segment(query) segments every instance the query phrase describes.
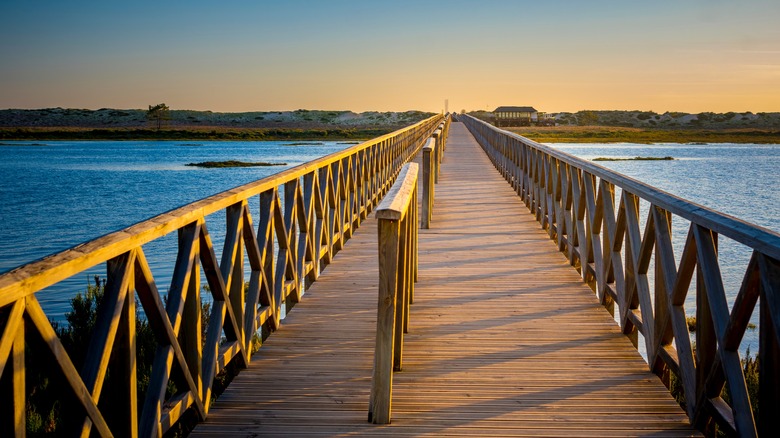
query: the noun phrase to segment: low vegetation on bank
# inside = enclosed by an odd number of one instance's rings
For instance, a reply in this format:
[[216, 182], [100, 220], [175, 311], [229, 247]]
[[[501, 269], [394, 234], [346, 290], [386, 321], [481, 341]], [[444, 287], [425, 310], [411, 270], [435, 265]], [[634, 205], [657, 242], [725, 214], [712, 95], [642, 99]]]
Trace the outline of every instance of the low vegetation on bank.
[[505, 129], [541, 143], [635, 143], [639, 144], [672, 143], [706, 144], [711, 143], [739, 143], [780, 144], [780, 129], [692, 129], [630, 128], [595, 126], [556, 126], [554, 127], [513, 127]]
[[[81, 432], [84, 417], [79, 402], [75, 400], [70, 387], [62, 374], [52, 371], [49, 363], [52, 359], [51, 354], [41, 339], [33, 338], [29, 341], [35, 343], [26, 349], [25, 363], [28, 392], [25, 410], [27, 436], [37, 437], [58, 436], [76, 436]], [[85, 364], [91, 339], [94, 335], [99, 314], [105, 304], [106, 280], [95, 275], [94, 282], [70, 300], [71, 310], [65, 314], [65, 321], [51, 323], [64, 348], [76, 369], [82, 369]], [[137, 410], [141, 414], [152, 376], [152, 371], [159, 345], [157, 336], [138, 305], [136, 309], [136, 372]], [[123, 375], [110, 373], [114, 366], [121, 366], [121, 357], [112, 355], [98, 405], [107, 423], [113, 428], [126, 420], [123, 408], [127, 409], [126, 382], [121, 381]], [[219, 371], [212, 383], [212, 402], [220, 396], [240, 370], [232, 363]], [[191, 409], [163, 436], [172, 438], [187, 436], [198, 421], [195, 412]], [[181, 388], [186, 386], [182, 374], [174, 369], [165, 391], [167, 399], [182, 392]], [[201, 341], [205, 342], [211, 314], [211, 304], [204, 300], [201, 304]], [[257, 352], [262, 342], [256, 334], [251, 341], [250, 355]], [[203, 295], [209, 293], [208, 285], [202, 285]]]
[[[545, 120], [553, 121], [556, 126], [593, 126], [656, 129], [679, 129], [690, 130], [697, 129], [710, 130], [739, 129], [776, 130], [780, 129], [780, 112], [738, 112], [717, 113], [709, 112], [694, 113], [676, 112], [666, 112], [661, 114], [651, 111], [625, 110], [583, 110], [574, 113], [568, 112], [548, 113]], [[491, 123], [494, 117], [492, 113], [487, 111], [475, 111], [468, 114]]]
[[331, 141], [346, 140], [365, 140], [373, 138], [392, 132], [395, 128], [376, 128], [310, 129], [283, 128], [273, 129], [225, 128], [161, 129], [163, 130], [122, 128], [111, 129], [67, 128], [0, 128], [0, 140], [115, 140], [186, 140], [203, 141], [207, 140], [224, 141], [278, 141], [299, 140], [304, 141], [327, 140]]
[[[680, 112], [666, 112], [661, 114], [650, 111], [603, 111], [585, 110], [572, 113], [564, 112], [547, 114], [554, 120], [555, 126], [531, 126], [502, 128], [542, 143], [611, 143], [620, 142], [644, 144], [661, 143], [743, 143], [780, 144], [780, 113], [768, 113], [736, 112], [720, 113], [705, 112], [696, 114]], [[468, 114], [491, 123], [493, 119], [492, 113], [485, 111], [476, 111]]]
[[[164, 103], [146, 110], [102, 109], [97, 110], [53, 108], [29, 110], [14, 109], [0, 110], [0, 141], [73, 140], [147, 140], [254, 141], [351, 141], [372, 139], [429, 117], [434, 113], [417, 111], [395, 112], [366, 112], [305, 110], [228, 113], [169, 109]], [[545, 143], [604, 143], [623, 142], [644, 144], [661, 143], [745, 143], [780, 144], [780, 113], [690, 113], [676, 112], [657, 113], [650, 111], [586, 111], [551, 113], [556, 126], [538, 126], [505, 128], [533, 140]], [[492, 112], [476, 111], [469, 114], [487, 121], [492, 121]], [[151, 117], [150, 113], [162, 105], [165, 109], [163, 117]]]
[[257, 141], [284, 140], [364, 140], [379, 136], [428, 118], [434, 113], [416, 111], [394, 112], [367, 112], [306, 110], [259, 112], [227, 113], [171, 109], [163, 103], [144, 109], [101, 109], [97, 110], [52, 108], [27, 110], [17, 109], [0, 110], [0, 140], [245, 140]]

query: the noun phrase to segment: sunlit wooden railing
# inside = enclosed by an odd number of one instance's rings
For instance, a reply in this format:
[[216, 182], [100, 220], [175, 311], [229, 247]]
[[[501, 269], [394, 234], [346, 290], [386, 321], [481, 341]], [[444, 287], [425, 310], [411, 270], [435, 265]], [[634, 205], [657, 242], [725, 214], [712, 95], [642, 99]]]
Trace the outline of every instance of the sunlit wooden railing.
[[434, 132], [432, 136], [435, 142], [435, 146], [434, 150], [435, 154], [434, 169], [434, 182], [438, 184], [439, 175], [448, 137], [449, 129], [452, 117], [448, 115], [440, 124], [438, 128]]
[[[83, 414], [69, 419], [65, 435], [134, 436], [159, 436], [179, 420], [185, 411], [194, 409], [198, 419], [205, 420], [212, 400], [212, 387], [216, 374], [230, 365], [241, 369], [250, 363], [253, 340], [260, 329], [265, 335], [279, 328], [283, 304], [287, 312], [302, 296], [304, 283], [313, 282], [392, 185], [403, 164], [412, 159], [443, 118], [435, 116], [407, 128], [185, 206], [25, 266], [0, 276], [0, 416], [0, 436], [25, 436], [26, 397], [25, 354], [34, 337], [49, 353], [51, 378], [62, 377]], [[35, 295], [38, 291], [100, 264], [107, 266], [105, 294], [83, 368], [77, 370]], [[137, 407], [136, 298], [158, 342], [142, 410]], [[161, 296], [143, 246], [173, 232], [178, 233], [178, 252], [166, 300]], [[217, 258], [207, 227], [207, 216], [218, 211], [226, 212], [227, 228], [221, 260]], [[100, 401], [105, 380], [109, 372], [124, 404], [102, 407]], [[207, 329], [202, 339], [201, 272], [205, 276], [212, 302]], [[248, 202], [260, 202], [259, 218], [252, 220]], [[113, 411], [114, 422], [106, 421], [106, 409]], [[245, 259], [251, 269], [245, 282]], [[166, 396], [174, 382], [177, 392]]]
[[425, 144], [422, 151], [422, 187], [421, 216], [420, 227], [424, 229], [429, 229], [432, 217], [435, 195], [435, 188], [434, 177], [436, 170], [436, 143], [435, 138], [431, 137]]
[[[464, 122], [493, 162], [583, 278], [595, 291], [599, 300], [612, 313], [617, 302], [621, 329], [638, 347], [638, 334], [643, 335], [649, 367], [669, 385], [669, 371], [681, 380], [688, 415], [694, 425], [711, 434], [715, 423], [720, 431], [741, 436], [775, 436], [780, 427], [780, 235], [776, 233], [680, 198], [605, 168], [497, 128], [469, 116], [459, 115], [458, 120]], [[733, 306], [729, 309], [718, 257], [718, 236], [735, 241], [753, 250]], [[759, 306], [759, 416], [754, 419], [738, 347], [758, 302]], [[684, 248], [677, 264], [672, 245], [672, 217], [689, 222]], [[684, 305], [690, 289], [694, 289], [696, 304], [695, 347], [691, 342]], [[640, 229], [640, 202], [649, 210], [644, 230]], [[649, 290], [648, 271], [652, 260], [654, 267], [654, 291]], [[728, 387], [731, 402], [727, 403], [721, 396], [724, 386]], [[616, 188], [622, 193], [616, 203]], [[695, 275], [697, 279], [695, 287], [690, 286]]]
[[410, 305], [414, 299], [414, 283], [417, 279], [418, 208], [417, 203], [418, 163], [408, 163], [403, 168], [396, 182], [377, 209], [376, 216], [378, 223], [378, 258], [379, 276], [375, 352], [368, 420], [376, 424], [389, 424], [391, 416], [392, 388], [393, 371], [401, 371], [403, 359], [403, 336], [408, 330]]
[[435, 195], [435, 185], [438, 181], [438, 177], [442, 163], [452, 116], [447, 115], [434, 132], [423, 148], [422, 165], [422, 199], [420, 227], [424, 229], [429, 229], [432, 218]]

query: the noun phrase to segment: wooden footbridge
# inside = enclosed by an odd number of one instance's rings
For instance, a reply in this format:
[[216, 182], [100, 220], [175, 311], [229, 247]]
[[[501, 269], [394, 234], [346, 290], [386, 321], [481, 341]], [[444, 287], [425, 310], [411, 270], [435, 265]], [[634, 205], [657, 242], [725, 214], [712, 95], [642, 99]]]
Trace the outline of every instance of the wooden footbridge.
[[[780, 235], [668, 195], [631, 179], [463, 116], [455, 123], [437, 116], [402, 130], [268, 178], [195, 203], [0, 276], [0, 436], [24, 436], [29, 415], [30, 380], [25, 359], [36, 348], [48, 353], [52, 377], [68, 390], [61, 398], [73, 401], [59, 427], [68, 435], [158, 436], [187, 423], [199, 422], [189, 436], [688, 436], [719, 431], [738, 436], [771, 436], [780, 426]], [[107, 266], [107, 288], [86, 357], [75, 359], [66, 351], [36, 299], [37, 291], [102, 262]], [[717, 235], [740, 242], [755, 250], [733, 306], [727, 303], [717, 260]], [[738, 351], [739, 343], [753, 312], [760, 312], [760, 414], [754, 415]], [[160, 296], [142, 246], [176, 230], [179, 250], [167, 299]], [[136, 297], [157, 340], [146, 385], [139, 385]], [[219, 261], [206, 226], [207, 216], [225, 210], [227, 229]], [[683, 254], [675, 258], [671, 243], [672, 217], [691, 223]], [[689, 291], [696, 294], [697, 333], [690, 339], [683, 302]], [[226, 373], [238, 375], [215, 401], [212, 385]], [[640, 202], [650, 204], [643, 231], [639, 220]], [[212, 304], [206, 323], [201, 302], [205, 292]], [[259, 217], [253, 220], [248, 202], [259, 202]], [[684, 400], [683, 408], [670, 394], [669, 386]]]

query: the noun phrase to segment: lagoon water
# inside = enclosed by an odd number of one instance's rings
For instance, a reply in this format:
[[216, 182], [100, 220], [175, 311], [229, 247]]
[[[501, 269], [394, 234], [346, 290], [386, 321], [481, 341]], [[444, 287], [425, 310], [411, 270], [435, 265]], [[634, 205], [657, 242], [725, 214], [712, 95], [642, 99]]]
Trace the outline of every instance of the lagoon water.
[[[79, 141], [59, 142], [5, 142], [0, 145], [0, 274], [20, 265], [120, 229], [164, 212], [348, 147], [355, 142], [283, 142]], [[37, 295], [50, 318], [59, 320], [70, 307], [69, 300], [76, 292], [84, 290], [93, 275], [103, 273], [102, 268], [78, 275]], [[175, 233], [143, 247], [155, 275], [156, 282], [161, 291], [167, 290], [175, 252]], [[210, 169], [186, 166], [187, 163], [226, 160], [257, 162], [288, 163], [284, 166]], [[219, 258], [224, 230], [224, 212], [221, 218], [208, 218], [207, 223]], [[258, 206], [256, 202], [249, 205], [256, 218]]]
[[618, 158], [651, 157], [673, 157], [674, 161], [603, 161], [598, 164], [639, 180], [681, 197], [775, 231], [780, 231], [780, 145], [724, 144], [691, 145], [685, 144], [663, 144], [643, 145], [623, 143], [611, 144], [549, 144], [557, 149], [588, 160], [599, 157]]
[[[6, 142], [0, 145], [0, 272], [130, 225], [163, 212], [348, 147], [341, 142], [147, 142], [90, 142]], [[598, 163], [674, 194], [776, 231], [780, 231], [780, 145], [746, 145], [724, 144], [700, 145], [667, 144], [649, 145], [623, 144], [553, 144], [555, 148], [586, 159], [600, 157], [631, 158], [637, 156], [674, 157], [675, 161], [623, 161]], [[75, 292], [83, 290], [98, 269], [80, 275], [38, 295], [50, 317], [58, 320], [69, 308], [69, 299]], [[737, 291], [750, 253], [745, 248], [722, 239], [720, 251], [726, 288], [731, 300]], [[144, 246], [161, 291], [166, 291], [175, 252], [175, 234], [169, 237]], [[217, 169], [188, 168], [185, 163], [224, 160], [284, 162], [287, 166]], [[219, 257], [225, 215], [207, 221]], [[674, 222], [675, 252], [679, 256], [688, 226], [682, 220]], [[757, 348], [757, 333], [748, 332], [744, 344]], [[252, 201], [253, 216], [257, 214], [257, 203]]]

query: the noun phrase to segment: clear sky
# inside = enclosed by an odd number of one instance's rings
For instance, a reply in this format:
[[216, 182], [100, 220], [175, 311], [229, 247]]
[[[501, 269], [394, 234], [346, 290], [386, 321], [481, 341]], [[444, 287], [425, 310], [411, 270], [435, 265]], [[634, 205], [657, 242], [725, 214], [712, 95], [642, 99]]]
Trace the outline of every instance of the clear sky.
[[780, 111], [780, 0], [530, 0], [412, 0], [145, 1], [1, 0], [0, 5], [0, 108], [142, 108], [165, 101], [171, 108], [222, 111], [318, 109], [443, 111], [445, 98], [451, 111], [495, 108], [500, 105], [530, 105], [547, 112], [607, 109], [670, 111]]

